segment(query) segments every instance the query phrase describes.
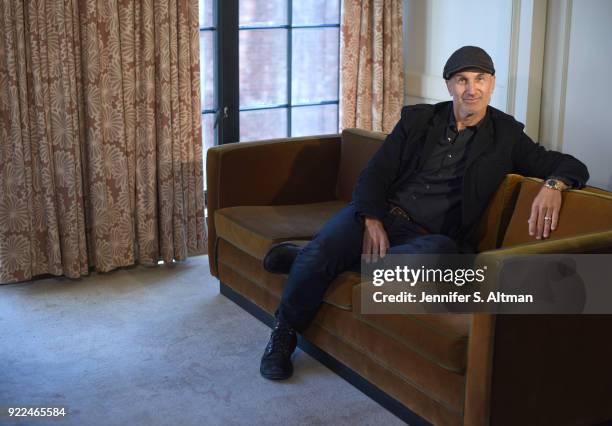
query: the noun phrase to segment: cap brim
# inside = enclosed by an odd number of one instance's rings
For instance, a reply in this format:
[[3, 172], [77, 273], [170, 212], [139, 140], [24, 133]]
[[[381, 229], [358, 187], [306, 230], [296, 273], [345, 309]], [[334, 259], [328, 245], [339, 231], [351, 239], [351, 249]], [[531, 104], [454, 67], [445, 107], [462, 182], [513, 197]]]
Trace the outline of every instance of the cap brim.
[[446, 74], [445, 79], [448, 79], [458, 72], [470, 69], [476, 69], [484, 72], [493, 75], [495, 74], [495, 70], [492, 70], [479, 65], [469, 65], [465, 66], [462, 66], [452, 70], [448, 70]]

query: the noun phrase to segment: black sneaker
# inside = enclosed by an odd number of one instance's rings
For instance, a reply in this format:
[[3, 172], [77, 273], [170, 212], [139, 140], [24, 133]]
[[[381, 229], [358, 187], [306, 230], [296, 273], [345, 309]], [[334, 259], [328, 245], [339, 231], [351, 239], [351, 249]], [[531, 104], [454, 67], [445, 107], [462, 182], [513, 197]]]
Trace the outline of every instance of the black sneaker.
[[288, 274], [295, 259], [302, 248], [294, 243], [284, 242], [275, 245], [270, 248], [263, 260], [263, 268], [270, 273], [281, 274]]
[[261, 360], [260, 373], [264, 378], [272, 380], [281, 380], [289, 378], [293, 373], [293, 366], [291, 360], [291, 356], [295, 349], [297, 344], [297, 336], [295, 331], [289, 326], [280, 323], [276, 320], [271, 336]]

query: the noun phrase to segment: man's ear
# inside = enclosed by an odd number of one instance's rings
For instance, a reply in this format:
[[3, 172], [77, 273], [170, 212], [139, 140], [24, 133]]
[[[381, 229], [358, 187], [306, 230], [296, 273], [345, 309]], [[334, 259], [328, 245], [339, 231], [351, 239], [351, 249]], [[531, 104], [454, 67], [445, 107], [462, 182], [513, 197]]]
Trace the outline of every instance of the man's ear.
[[495, 89], [496, 83], [496, 76], [494, 75], [492, 75], [492, 85], [491, 92], [492, 94]]
[[445, 81], [449, 95], [452, 97], [453, 97], [453, 94], [451, 90], [450, 79], [446, 80]]

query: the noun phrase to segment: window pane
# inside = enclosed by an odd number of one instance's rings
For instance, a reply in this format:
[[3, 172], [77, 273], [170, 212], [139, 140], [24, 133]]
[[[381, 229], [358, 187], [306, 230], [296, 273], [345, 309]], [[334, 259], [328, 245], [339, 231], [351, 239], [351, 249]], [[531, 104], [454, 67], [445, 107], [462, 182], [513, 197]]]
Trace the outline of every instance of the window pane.
[[338, 64], [339, 34], [338, 28], [318, 28], [314, 29], [293, 29], [292, 76], [292, 104], [319, 102], [326, 100], [338, 100]]
[[340, 7], [339, 4], [339, 0], [299, 0], [292, 3], [292, 21], [293, 25], [305, 25], [328, 24], [338, 24], [340, 19], [339, 14]]
[[214, 31], [200, 31], [200, 72], [201, 94], [201, 102], [202, 110], [211, 109], [215, 108], [214, 95], [214, 54], [213, 47]]
[[215, 145], [214, 138], [214, 129], [213, 129], [215, 114], [202, 114], [202, 138], [204, 170], [203, 171], [204, 185], [204, 189], [206, 189], [206, 158], [207, 150], [211, 147]]
[[287, 136], [287, 108], [274, 109], [249, 111], [244, 111], [240, 112], [240, 142], [247, 141], [278, 138], [282, 138]]
[[214, 27], [213, 16], [213, 0], [199, 0], [199, 23], [200, 27]]
[[243, 26], [247, 25], [252, 26], [254, 25], [265, 26], [286, 25], [288, 15], [287, 0], [240, 0], [239, 5], [239, 25]]
[[338, 106], [334, 104], [326, 105], [302, 107], [296, 107], [292, 108], [292, 137], [302, 136], [325, 134], [333, 134], [338, 133]]
[[270, 30], [241, 30], [239, 36], [239, 67], [240, 107], [269, 106], [287, 103], [287, 30], [281, 29], [272, 29]]

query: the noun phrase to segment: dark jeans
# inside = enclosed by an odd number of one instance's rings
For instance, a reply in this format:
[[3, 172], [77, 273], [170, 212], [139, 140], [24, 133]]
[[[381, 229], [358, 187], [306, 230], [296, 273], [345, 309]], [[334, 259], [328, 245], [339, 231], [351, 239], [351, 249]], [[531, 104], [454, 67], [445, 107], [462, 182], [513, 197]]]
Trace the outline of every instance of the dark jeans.
[[[304, 332], [316, 314], [326, 291], [330, 284], [340, 273], [349, 269], [359, 268], [361, 258], [364, 227], [363, 219], [358, 216], [353, 205], [349, 204], [326, 223], [314, 238], [301, 250], [292, 266], [277, 313], [281, 322], [287, 323], [299, 332]], [[457, 246], [451, 238], [438, 234], [422, 235], [421, 231], [407, 219], [389, 214], [382, 220], [390, 242], [389, 254], [423, 254], [458, 253]]]

